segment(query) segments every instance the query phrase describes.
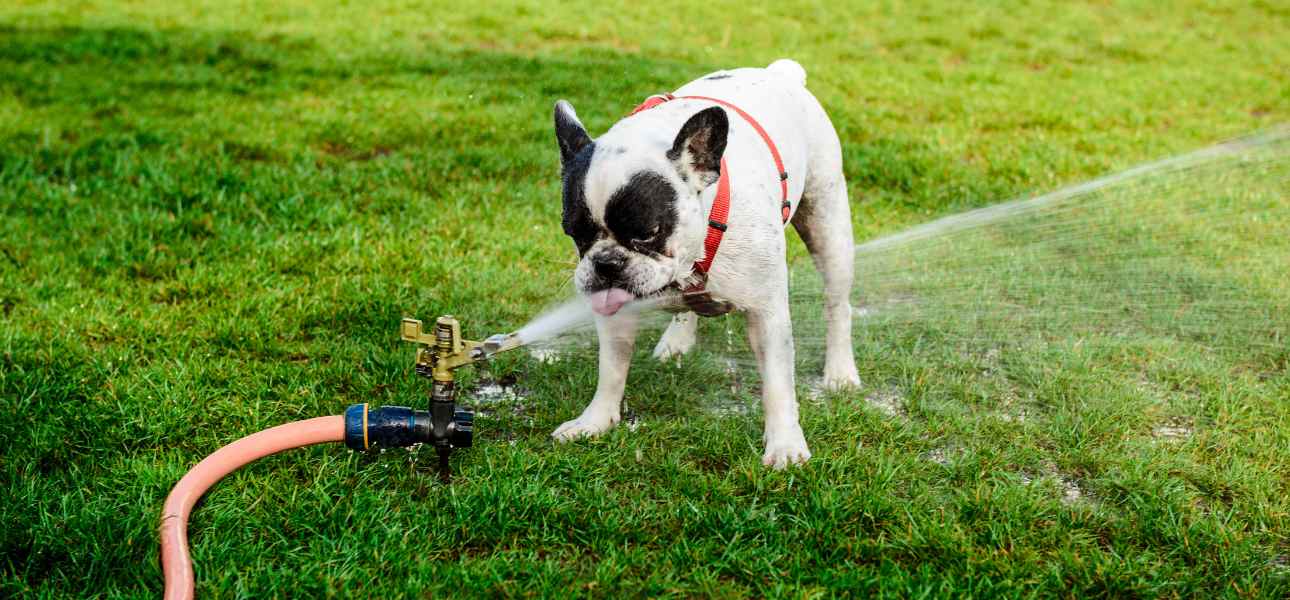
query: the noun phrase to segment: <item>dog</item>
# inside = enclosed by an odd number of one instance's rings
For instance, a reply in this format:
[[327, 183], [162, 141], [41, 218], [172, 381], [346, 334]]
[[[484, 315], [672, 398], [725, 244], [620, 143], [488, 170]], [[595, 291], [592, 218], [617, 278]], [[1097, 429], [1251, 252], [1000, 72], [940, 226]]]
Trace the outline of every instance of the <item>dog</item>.
[[695, 347], [699, 314], [733, 309], [743, 313], [762, 380], [764, 464], [776, 468], [803, 463], [812, 456], [798, 419], [784, 226], [791, 221], [823, 276], [826, 323], [825, 388], [836, 389], [860, 384], [851, 344], [850, 292], [853, 278], [854, 242], [839, 138], [825, 110], [806, 87], [806, 72], [798, 63], [783, 58], [764, 68], [741, 68], [708, 74], [666, 95], [652, 97], [594, 141], [567, 100], [555, 103], [554, 122], [562, 169], [563, 230], [573, 241], [579, 256], [573, 282], [595, 310], [599, 347], [599, 381], [593, 398], [580, 416], [561, 425], [551, 434], [558, 442], [601, 434], [617, 424], [638, 324], [635, 311], [619, 309], [636, 300], [682, 293], [691, 309], [675, 315], [654, 350], [655, 358], [671, 361]]

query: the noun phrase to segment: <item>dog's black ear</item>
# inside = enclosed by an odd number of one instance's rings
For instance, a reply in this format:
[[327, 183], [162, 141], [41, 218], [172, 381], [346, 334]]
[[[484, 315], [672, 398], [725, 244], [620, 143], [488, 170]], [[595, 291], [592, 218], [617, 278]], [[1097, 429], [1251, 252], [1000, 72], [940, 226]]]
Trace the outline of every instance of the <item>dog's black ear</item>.
[[727, 144], [728, 120], [726, 112], [720, 107], [715, 106], [696, 113], [683, 125], [667, 155], [676, 166], [683, 179], [701, 189], [715, 182], [720, 174], [720, 162]]
[[578, 118], [571, 104], [564, 100], [558, 100], [554, 108], [554, 119], [556, 135], [560, 150], [562, 164], [566, 164], [573, 158], [585, 147], [592, 142], [592, 140]]

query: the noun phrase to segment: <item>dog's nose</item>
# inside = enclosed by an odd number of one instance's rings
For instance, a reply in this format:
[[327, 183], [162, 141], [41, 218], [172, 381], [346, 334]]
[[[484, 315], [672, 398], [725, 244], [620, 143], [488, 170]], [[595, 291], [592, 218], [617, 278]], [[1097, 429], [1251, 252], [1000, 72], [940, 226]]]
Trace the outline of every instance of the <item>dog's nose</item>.
[[595, 258], [593, 262], [594, 268], [596, 273], [599, 277], [609, 279], [618, 276], [622, 271], [626, 264], [626, 257], [618, 253], [602, 253]]

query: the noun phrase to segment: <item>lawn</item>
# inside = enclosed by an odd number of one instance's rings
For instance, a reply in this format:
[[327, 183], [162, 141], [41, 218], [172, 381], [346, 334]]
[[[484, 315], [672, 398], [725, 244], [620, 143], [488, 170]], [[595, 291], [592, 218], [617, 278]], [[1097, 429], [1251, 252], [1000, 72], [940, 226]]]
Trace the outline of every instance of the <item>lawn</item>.
[[[1290, 115], [1290, 12], [1275, 2], [1088, 3], [707, 4], [320, 2], [17, 2], [0, 7], [0, 401], [9, 415], [0, 428], [0, 596], [157, 597], [161, 588], [156, 531], [163, 497], [189, 467], [225, 443], [280, 422], [341, 412], [349, 403], [420, 404], [425, 389], [396, 330], [401, 316], [458, 315], [469, 338], [514, 329], [568, 294], [574, 247], [560, 232], [558, 159], [549, 116], [555, 99], [568, 98], [595, 135], [645, 97], [725, 66], [759, 66], [786, 55], [799, 61], [842, 136], [857, 240], [869, 240], [943, 215], [1049, 190], [1284, 123]], [[504, 381], [520, 394], [480, 402], [475, 448], [455, 456], [456, 482], [438, 484], [431, 451], [362, 456], [337, 448], [309, 448], [266, 459], [219, 483], [194, 514], [191, 528], [198, 594], [204, 597], [666, 596], [1284, 597], [1290, 593], [1290, 389], [1286, 343], [1285, 220], [1240, 228], [1221, 240], [1200, 221], [1172, 218], [1168, 235], [1133, 238], [1134, 247], [1166, 256], [1175, 241], [1225, 244], [1263, 262], [1197, 264], [1171, 286], [1240, 291], [1247, 307], [1224, 316], [1222, 349], [1156, 332], [1118, 338], [1085, 331], [1005, 346], [966, 334], [948, 312], [856, 342], [865, 390], [812, 398], [802, 372], [803, 425], [815, 457], [804, 467], [777, 472], [762, 468], [754, 383], [712, 385], [738, 321], [707, 322], [698, 355], [678, 366], [652, 363], [649, 336], [639, 344], [626, 399], [631, 423], [597, 440], [554, 446], [548, 433], [579, 411], [595, 389], [595, 364], [576, 349], [554, 363], [520, 352], [462, 376], [468, 392]], [[1252, 198], [1284, 208], [1285, 163]], [[1036, 310], [1025, 327], [1065, 328], [1060, 316]], [[949, 269], [900, 284], [929, 286], [958, 277]], [[1135, 273], [1118, 271], [1099, 297], [1132, 284]], [[794, 267], [810, 273], [801, 245], [790, 232]], [[955, 254], [990, 251], [980, 238]]]

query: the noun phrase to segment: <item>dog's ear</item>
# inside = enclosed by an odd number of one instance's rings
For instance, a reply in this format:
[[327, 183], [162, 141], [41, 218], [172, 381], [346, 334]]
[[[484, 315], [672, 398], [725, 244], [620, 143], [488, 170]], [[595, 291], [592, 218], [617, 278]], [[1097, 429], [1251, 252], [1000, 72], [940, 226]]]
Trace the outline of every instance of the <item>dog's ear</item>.
[[696, 113], [683, 125], [667, 155], [677, 168], [683, 179], [701, 189], [715, 182], [720, 177], [720, 162], [727, 144], [728, 118], [725, 111], [720, 107], [715, 106]]
[[560, 151], [562, 164], [566, 164], [588, 145], [592, 140], [578, 118], [571, 104], [564, 100], [558, 100], [554, 108], [554, 121], [556, 135]]

